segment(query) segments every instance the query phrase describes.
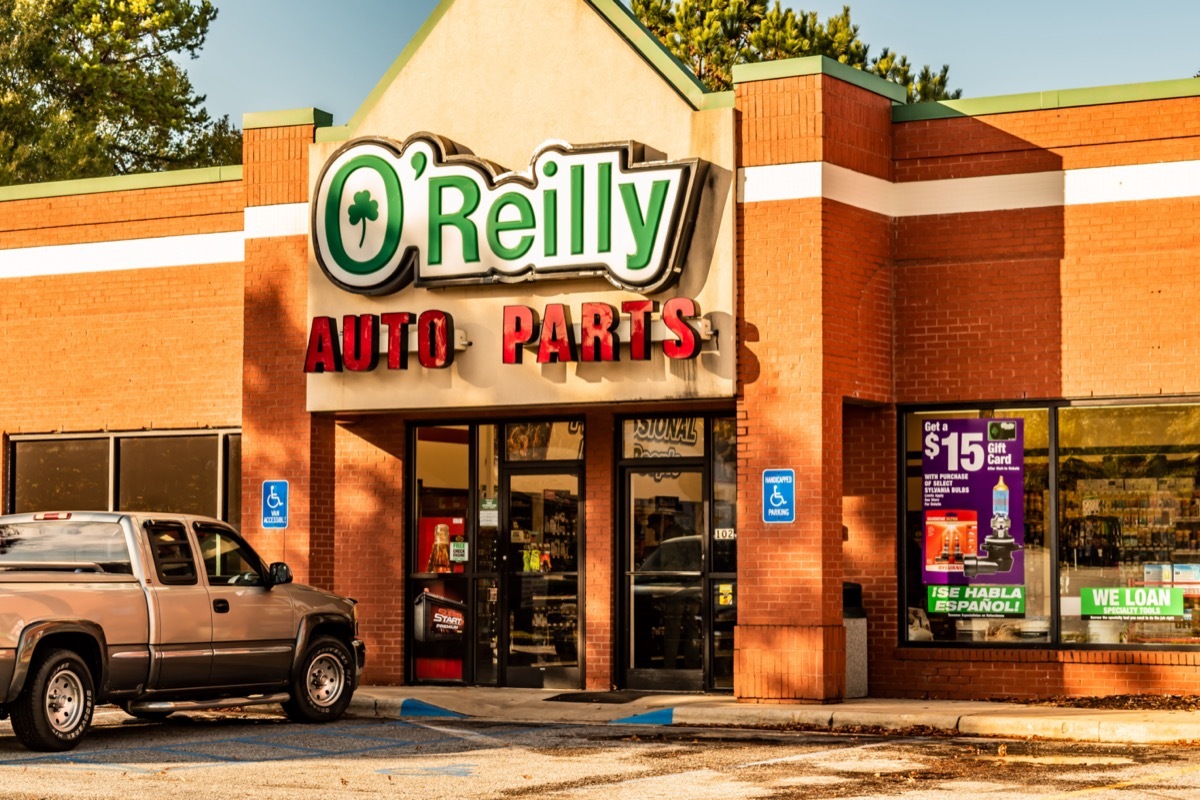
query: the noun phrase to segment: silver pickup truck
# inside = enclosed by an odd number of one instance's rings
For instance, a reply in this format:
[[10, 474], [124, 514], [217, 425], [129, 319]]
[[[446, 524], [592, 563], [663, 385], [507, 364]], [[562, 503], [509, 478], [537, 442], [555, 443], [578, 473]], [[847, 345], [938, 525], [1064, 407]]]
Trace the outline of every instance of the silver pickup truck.
[[292, 582], [291, 570], [282, 562], [267, 564], [225, 523], [206, 517], [164, 513], [58, 512], [0, 516], [0, 719], [10, 716], [17, 739], [32, 750], [59, 751], [74, 748], [91, 723], [95, 703], [116, 703], [136, 718], [161, 719], [176, 711], [277, 703], [293, 721], [316, 722], [338, 719], [349, 705], [364, 663], [364, 644], [358, 639], [355, 601]]

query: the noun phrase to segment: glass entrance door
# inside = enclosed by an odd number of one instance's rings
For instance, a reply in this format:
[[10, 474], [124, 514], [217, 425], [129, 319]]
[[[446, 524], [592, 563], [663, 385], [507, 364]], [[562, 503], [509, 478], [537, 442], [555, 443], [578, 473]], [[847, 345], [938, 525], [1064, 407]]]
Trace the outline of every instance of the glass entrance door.
[[579, 659], [579, 530], [580, 508], [579, 476], [575, 473], [519, 473], [510, 473], [505, 478], [507, 556], [506, 560], [507, 656], [505, 683], [510, 686], [560, 688], [578, 688], [580, 684]]
[[737, 620], [736, 425], [732, 417], [635, 418], [624, 422], [621, 473], [621, 563], [625, 639], [622, 649], [624, 684], [627, 688], [678, 691], [725, 690], [733, 688], [733, 631]]
[[693, 690], [703, 689], [705, 642], [704, 561], [706, 521], [702, 469], [684, 469], [670, 473], [628, 470], [627, 528], [629, 540], [626, 580], [630, 618], [627, 681], [630, 688]]

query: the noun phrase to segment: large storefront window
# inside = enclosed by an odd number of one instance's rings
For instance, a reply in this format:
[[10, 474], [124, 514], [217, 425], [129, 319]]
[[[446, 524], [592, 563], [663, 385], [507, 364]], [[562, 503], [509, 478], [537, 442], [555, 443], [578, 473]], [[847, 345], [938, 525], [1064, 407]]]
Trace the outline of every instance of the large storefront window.
[[1011, 410], [1001, 409], [909, 414], [907, 418], [908, 465], [906, 561], [907, 641], [1047, 643], [1050, 639], [1050, 561], [1045, 539], [1045, 497], [1049, 489], [1047, 408]]
[[1061, 626], [1063, 642], [1113, 644], [1200, 645], [1200, 496], [1196, 493], [1200, 454], [1200, 406], [1065, 408], [1059, 414], [1059, 449], [1058, 458], [1061, 522], [1058, 548]]
[[906, 480], [905, 593], [908, 609], [905, 641], [1075, 645], [1200, 645], [1200, 443], [1200, 405], [1142, 405], [911, 412], [906, 417]]
[[171, 433], [44, 437], [13, 437], [9, 450], [10, 483], [5, 500], [9, 513], [54, 510], [148, 510], [198, 514], [217, 517], [240, 527], [241, 434], [233, 430]]

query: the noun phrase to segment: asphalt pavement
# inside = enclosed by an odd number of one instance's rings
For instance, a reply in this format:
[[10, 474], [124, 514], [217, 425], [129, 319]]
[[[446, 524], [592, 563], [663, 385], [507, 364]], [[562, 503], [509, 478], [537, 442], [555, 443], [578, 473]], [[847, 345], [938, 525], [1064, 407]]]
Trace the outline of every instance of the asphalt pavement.
[[570, 691], [506, 688], [426, 686], [361, 686], [356, 692], [348, 713], [358, 716], [397, 719], [422, 718], [465, 718], [487, 721], [551, 724], [607, 724], [661, 726], [711, 726], [753, 728], [799, 728], [830, 731], [868, 730], [933, 732], [956, 735], [1136, 744], [1200, 743], [1200, 713], [1184, 711], [1100, 710], [994, 702], [857, 698], [829, 704], [739, 702], [729, 695]]

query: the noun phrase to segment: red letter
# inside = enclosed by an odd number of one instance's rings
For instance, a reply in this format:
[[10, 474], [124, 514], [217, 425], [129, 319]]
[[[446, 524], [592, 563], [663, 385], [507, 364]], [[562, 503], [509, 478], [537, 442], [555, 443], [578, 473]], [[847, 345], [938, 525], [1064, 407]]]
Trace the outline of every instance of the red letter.
[[649, 360], [651, 356], [651, 329], [649, 316], [657, 309], [657, 303], [648, 300], [622, 302], [622, 311], [630, 316], [630, 336], [631, 360]]
[[389, 312], [381, 315], [382, 322], [388, 329], [388, 370], [408, 369], [408, 326], [413, 322], [413, 315], [408, 312]]
[[343, 319], [342, 347], [345, 370], [362, 372], [374, 370], [378, 362], [378, 317], [369, 313], [360, 316], [346, 315]]
[[502, 351], [504, 364], [519, 364], [523, 362], [523, 346], [533, 340], [537, 333], [538, 323], [533, 310], [525, 306], [505, 306], [503, 313], [503, 346]]
[[619, 322], [616, 308], [606, 303], [582, 303], [581, 336], [581, 358], [583, 362], [606, 361], [619, 361], [620, 339], [616, 332]]
[[446, 368], [452, 365], [454, 356], [454, 327], [452, 317], [441, 310], [429, 310], [421, 313], [418, 319], [418, 361], [425, 368]]
[[538, 363], [560, 363], [578, 360], [578, 353], [574, 338], [574, 333], [567, 316], [565, 304], [550, 304], [545, 307], [539, 350], [537, 359]]
[[332, 317], [314, 317], [312, 321], [309, 340], [304, 369], [305, 373], [342, 372], [341, 357], [334, 334], [335, 321]]
[[663, 352], [670, 359], [694, 359], [700, 354], [700, 338], [697, 330], [686, 321], [695, 318], [700, 314], [694, 299], [678, 297], [667, 300], [663, 307], [662, 321], [671, 333], [675, 334], [676, 339], [663, 341]]

